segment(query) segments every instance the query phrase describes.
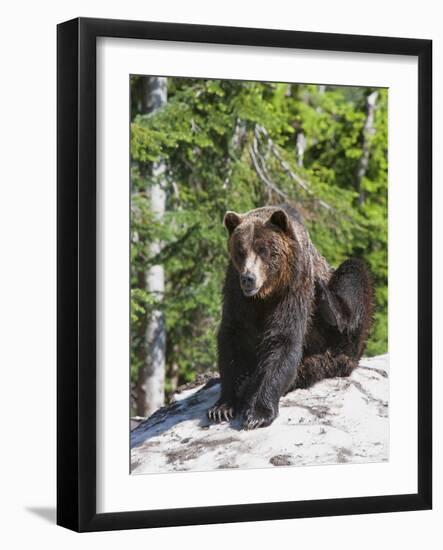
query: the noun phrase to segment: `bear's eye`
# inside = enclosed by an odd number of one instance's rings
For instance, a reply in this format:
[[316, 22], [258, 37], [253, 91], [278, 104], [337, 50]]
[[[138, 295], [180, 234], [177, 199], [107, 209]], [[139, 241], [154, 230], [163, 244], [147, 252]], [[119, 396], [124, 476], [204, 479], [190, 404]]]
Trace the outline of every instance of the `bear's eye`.
[[269, 250], [267, 246], [263, 244], [259, 244], [257, 248], [257, 252], [260, 256], [265, 257], [267, 257], [269, 253]]
[[241, 263], [245, 258], [245, 251], [242, 249], [237, 249], [235, 252], [235, 260], [239, 263]]

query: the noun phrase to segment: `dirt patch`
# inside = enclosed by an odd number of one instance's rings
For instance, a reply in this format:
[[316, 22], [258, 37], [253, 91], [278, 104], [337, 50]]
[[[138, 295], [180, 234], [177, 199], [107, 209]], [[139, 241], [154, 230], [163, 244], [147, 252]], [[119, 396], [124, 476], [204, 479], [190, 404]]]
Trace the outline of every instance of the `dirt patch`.
[[199, 443], [203, 450], [206, 449], [210, 448], [221, 447], [224, 445], [228, 445], [232, 443], [239, 442], [240, 440], [234, 437], [229, 437], [223, 438], [205, 441]]
[[348, 462], [350, 457], [352, 456], [352, 454], [350, 450], [345, 448], [340, 448], [338, 449], [337, 450], [337, 462], [340, 463], [344, 463]]
[[[226, 438], [202, 441], [195, 441], [192, 443], [179, 449], [165, 452], [166, 458], [168, 464], [176, 463], [180, 463], [197, 458], [209, 450], [218, 448], [222, 451], [224, 446], [240, 441], [234, 437], [224, 437]], [[188, 437], [184, 439], [191, 441]], [[187, 442], [182, 440], [182, 444]]]
[[191, 446], [193, 445], [181, 449], [170, 451], [165, 452], [167, 464], [180, 463], [197, 458], [201, 453], [201, 449], [197, 446]]
[[375, 372], [381, 376], [385, 378], [388, 378], [388, 376], [387, 372], [383, 370], [378, 368], [372, 367], [359, 366], [358, 369], [367, 370], [365, 371]]
[[288, 466], [293, 464], [292, 460], [290, 455], [276, 455], [272, 457], [271, 457], [269, 461], [273, 466]]
[[239, 465], [228, 462], [227, 463], [223, 463], [217, 466], [217, 469], [230, 469], [239, 468]]
[[135, 471], [142, 463], [142, 461], [138, 459], [131, 461], [131, 466], [130, 471], [131, 473], [135, 472]]

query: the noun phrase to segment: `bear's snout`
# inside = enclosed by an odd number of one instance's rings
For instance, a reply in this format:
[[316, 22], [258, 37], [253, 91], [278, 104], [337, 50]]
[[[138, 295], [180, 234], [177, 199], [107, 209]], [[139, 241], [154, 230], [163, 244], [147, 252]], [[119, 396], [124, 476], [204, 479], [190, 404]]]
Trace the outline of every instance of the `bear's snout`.
[[255, 294], [259, 290], [256, 286], [256, 277], [252, 272], [247, 272], [240, 276], [240, 284], [244, 294], [247, 296], [251, 296]]

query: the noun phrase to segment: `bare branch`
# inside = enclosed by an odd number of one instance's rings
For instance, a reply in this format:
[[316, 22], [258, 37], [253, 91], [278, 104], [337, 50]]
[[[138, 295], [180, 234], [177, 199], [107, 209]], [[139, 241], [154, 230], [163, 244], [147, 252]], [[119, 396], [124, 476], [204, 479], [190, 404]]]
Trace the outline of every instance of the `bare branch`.
[[[256, 125], [254, 129], [255, 140], [259, 139], [261, 134], [265, 137], [269, 148], [273, 155], [278, 161], [288, 176], [294, 181], [310, 196], [315, 197], [308, 183], [292, 170], [290, 166], [282, 157], [275, 144], [264, 127], [260, 125]], [[333, 208], [323, 200], [315, 198], [319, 205], [328, 210], [332, 210]]]
[[271, 180], [266, 170], [264, 163], [260, 163], [260, 155], [258, 149], [257, 139], [254, 135], [253, 143], [250, 149], [250, 155], [255, 169], [258, 175], [264, 184], [271, 190], [286, 200], [290, 200], [289, 199], [288, 195], [279, 189]]

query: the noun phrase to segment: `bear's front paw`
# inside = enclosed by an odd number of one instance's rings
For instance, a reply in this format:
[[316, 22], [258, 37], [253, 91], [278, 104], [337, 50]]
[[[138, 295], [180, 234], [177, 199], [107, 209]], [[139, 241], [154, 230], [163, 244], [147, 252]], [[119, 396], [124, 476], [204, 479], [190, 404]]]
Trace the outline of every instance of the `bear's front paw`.
[[262, 407], [256, 405], [247, 409], [244, 413], [243, 423], [242, 425], [243, 429], [250, 430], [258, 428], [263, 427], [269, 426], [275, 419], [277, 415], [274, 411], [268, 408]]
[[207, 411], [208, 417], [211, 421], [220, 422], [226, 421], [228, 422], [234, 418], [235, 412], [233, 405], [229, 403], [225, 402], [218, 402]]

